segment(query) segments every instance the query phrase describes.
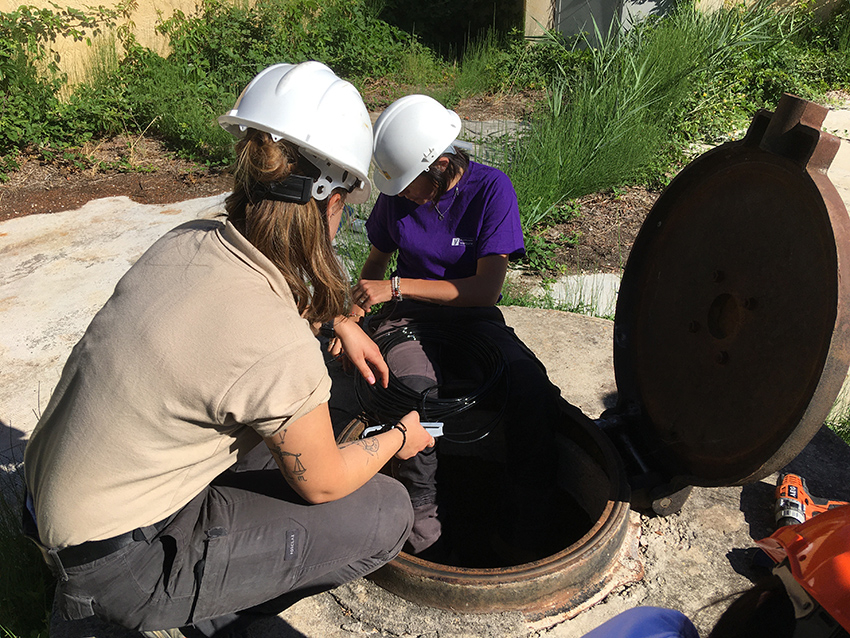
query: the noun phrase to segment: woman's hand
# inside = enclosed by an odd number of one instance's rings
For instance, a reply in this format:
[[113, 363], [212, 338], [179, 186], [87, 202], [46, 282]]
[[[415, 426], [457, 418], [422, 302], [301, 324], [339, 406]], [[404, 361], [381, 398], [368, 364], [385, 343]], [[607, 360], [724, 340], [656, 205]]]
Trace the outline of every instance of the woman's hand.
[[389, 369], [378, 347], [374, 342], [352, 318], [338, 318], [335, 323], [334, 331], [338, 337], [331, 343], [330, 353], [335, 356], [344, 353], [370, 385], [376, 382], [375, 372], [383, 387], [387, 387], [389, 379]]
[[400, 423], [406, 428], [405, 437], [405, 442], [401, 449], [394, 456], [401, 460], [409, 459], [425, 449], [431, 447], [436, 443], [435, 438], [421, 425], [419, 413], [413, 410], [400, 419]]
[[392, 299], [392, 289], [390, 280], [379, 280], [361, 279], [352, 289], [352, 298], [354, 303], [366, 312], [370, 312], [372, 305], [389, 301]]

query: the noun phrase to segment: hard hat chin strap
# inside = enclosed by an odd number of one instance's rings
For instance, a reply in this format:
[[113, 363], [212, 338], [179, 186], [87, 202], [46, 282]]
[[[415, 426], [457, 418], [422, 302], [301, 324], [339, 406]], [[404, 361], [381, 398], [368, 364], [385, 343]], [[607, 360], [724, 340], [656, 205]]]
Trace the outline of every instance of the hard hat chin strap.
[[337, 188], [342, 188], [350, 192], [361, 185], [360, 180], [350, 171], [335, 165], [308, 151], [300, 149], [301, 154], [315, 169], [314, 176], [298, 175], [290, 175], [286, 180], [256, 185], [252, 191], [252, 200], [270, 200], [304, 204], [312, 198], [320, 201], [326, 199]]
[[303, 204], [307, 203], [312, 197], [314, 182], [313, 178], [301, 175], [290, 175], [288, 178], [282, 181], [256, 185], [252, 192], [252, 200], [269, 200]]
[[335, 188], [342, 188], [349, 192], [360, 186], [360, 180], [350, 171], [330, 162], [326, 159], [300, 147], [299, 151], [304, 158], [319, 169], [320, 174], [313, 185], [312, 192], [314, 198], [318, 200], [326, 199]]

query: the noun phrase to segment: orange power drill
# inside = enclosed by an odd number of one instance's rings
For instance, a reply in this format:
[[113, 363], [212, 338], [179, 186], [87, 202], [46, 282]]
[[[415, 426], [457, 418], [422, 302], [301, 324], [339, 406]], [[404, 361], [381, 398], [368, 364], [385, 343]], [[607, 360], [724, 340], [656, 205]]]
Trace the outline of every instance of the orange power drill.
[[775, 519], [777, 528], [783, 526], [802, 523], [810, 519], [814, 516], [836, 507], [849, 504], [845, 502], [815, 497], [809, 493], [805, 479], [796, 474], [786, 473], [779, 476], [776, 487], [775, 496], [776, 500], [775, 509]]

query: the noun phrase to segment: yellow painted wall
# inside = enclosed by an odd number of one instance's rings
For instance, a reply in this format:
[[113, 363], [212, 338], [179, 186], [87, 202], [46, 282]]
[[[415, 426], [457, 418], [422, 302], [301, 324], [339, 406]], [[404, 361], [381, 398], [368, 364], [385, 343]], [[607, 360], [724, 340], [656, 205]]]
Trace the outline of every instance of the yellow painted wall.
[[[197, 0], [139, 0], [137, 8], [131, 16], [136, 37], [140, 44], [160, 54], [167, 53], [167, 39], [156, 33], [155, 28], [160, 13], [166, 18], [172, 16], [175, 9], [179, 9], [188, 15], [194, 12]], [[52, 46], [61, 56], [60, 68], [68, 74], [70, 83], [78, 82], [85, 78], [87, 67], [87, 59], [91, 54], [93, 48], [113, 41], [109, 34], [103, 34], [94, 40], [91, 48], [83, 42], [75, 42], [70, 39], [60, 39]], [[48, 0], [0, 0], [0, 12], [12, 12], [22, 5], [26, 5], [55, 10]], [[56, 4], [63, 8], [68, 6], [84, 10], [95, 3], [76, 0], [56, 0]], [[115, 2], [103, 2], [103, 6], [114, 8]]]
[[550, 29], [553, 23], [554, 0], [525, 0], [525, 36], [538, 36], [543, 35], [545, 29]]

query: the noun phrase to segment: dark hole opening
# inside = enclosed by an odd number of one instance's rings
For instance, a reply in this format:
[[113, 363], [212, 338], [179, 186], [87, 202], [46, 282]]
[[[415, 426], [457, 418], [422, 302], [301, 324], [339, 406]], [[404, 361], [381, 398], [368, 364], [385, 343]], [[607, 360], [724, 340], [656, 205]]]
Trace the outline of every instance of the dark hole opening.
[[[475, 457], [442, 454], [439, 461], [438, 484], [445, 549], [446, 553], [434, 562], [456, 567], [473, 568], [501, 568], [525, 562], [522, 548], [506, 548], [498, 532], [505, 524], [504, 482], [510, 478], [510, 472], [504, 463]], [[556, 489], [551, 509], [555, 514], [551, 521], [553, 535], [558, 539], [557, 549], [563, 549], [578, 541], [595, 523], [576, 498], [564, 489]]]

